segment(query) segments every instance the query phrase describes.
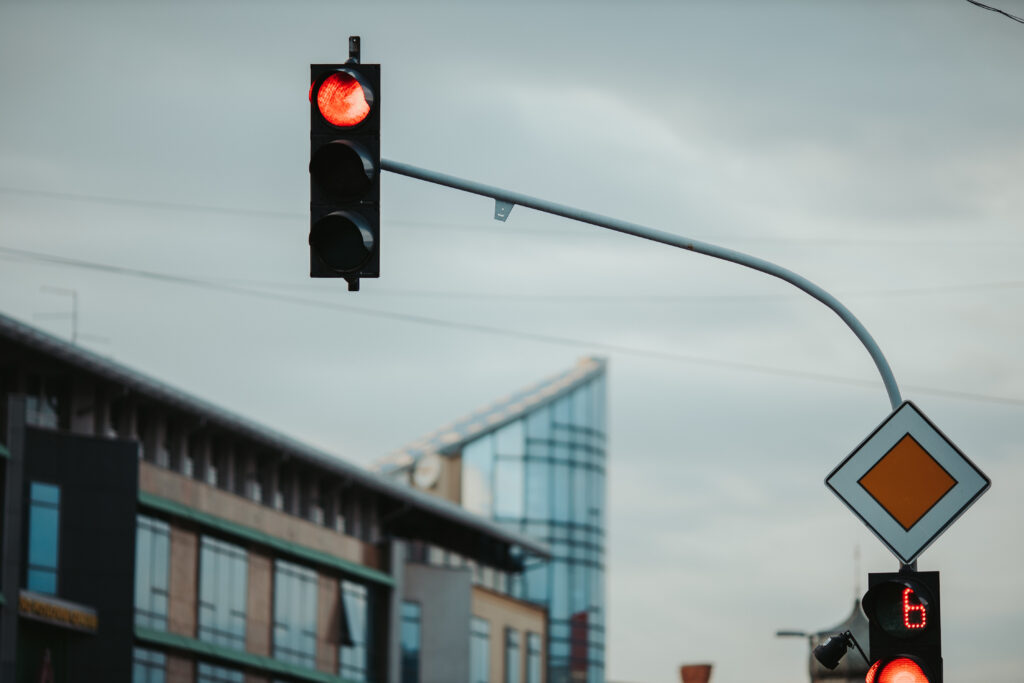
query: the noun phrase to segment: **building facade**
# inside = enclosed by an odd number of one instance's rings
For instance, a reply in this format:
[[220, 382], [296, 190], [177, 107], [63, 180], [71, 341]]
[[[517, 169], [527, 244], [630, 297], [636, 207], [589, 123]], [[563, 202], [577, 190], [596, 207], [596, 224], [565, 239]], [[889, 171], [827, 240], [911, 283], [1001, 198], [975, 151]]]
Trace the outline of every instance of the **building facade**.
[[258, 683], [313, 681], [328, 683], [447, 683], [475, 680], [542, 683], [546, 678], [547, 610], [504, 591], [526, 567], [551, 555], [544, 544], [439, 499], [394, 483], [6, 317], [0, 318], [0, 680], [13, 682]]
[[504, 529], [545, 543], [552, 551], [550, 562], [538, 557], [527, 563], [524, 573], [512, 576], [502, 590], [510, 596], [545, 607], [548, 612], [548, 675], [551, 682], [583, 681], [604, 683], [605, 639], [605, 558], [606, 364], [602, 359], [585, 358], [569, 371], [507, 397], [444, 428], [378, 462], [378, 468], [393, 479], [457, 503], [470, 512], [494, 521]]

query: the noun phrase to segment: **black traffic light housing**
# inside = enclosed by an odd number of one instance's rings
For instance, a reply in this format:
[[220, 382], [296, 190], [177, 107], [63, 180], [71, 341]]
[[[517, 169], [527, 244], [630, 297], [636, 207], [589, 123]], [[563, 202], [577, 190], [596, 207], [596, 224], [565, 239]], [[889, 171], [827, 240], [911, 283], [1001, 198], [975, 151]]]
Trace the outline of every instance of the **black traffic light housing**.
[[359, 37], [351, 37], [350, 42], [350, 60], [343, 64], [311, 64], [310, 117], [310, 277], [346, 278], [351, 291], [358, 291], [360, 278], [380, 277], [380, 64], [359, 64]]
[[861, 603], [869, 622], [870, 656], [872, 666], [866, 679], [867, 683], [880, 683], [888, 667], [891, 672], [902, 668], [915, 675], [905, 680], [926, 683], [942, 683], [941, 626], [939, 572], [918, 572], [907, 569], [896, 573], [869, 573], [869, 588]]

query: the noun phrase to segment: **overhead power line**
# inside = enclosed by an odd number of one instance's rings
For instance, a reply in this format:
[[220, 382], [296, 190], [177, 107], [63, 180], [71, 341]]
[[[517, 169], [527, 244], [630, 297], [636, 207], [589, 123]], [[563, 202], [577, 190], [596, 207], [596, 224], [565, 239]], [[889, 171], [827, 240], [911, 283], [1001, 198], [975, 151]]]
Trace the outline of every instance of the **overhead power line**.
[[995, 12], [1020, 23], [1024, 23], [1024, 19], [997, 8], [984, 4], [975, 0], [966, 0], [968, 3], [987, 10]]
[[[133, 208], [154, 209], [164, 211], [179, 211], [303, 221], [308, 220], [308, 215], [296, 212], [211, 205], [183, 202], [174, 202], [44, 190], [4, 186], [0, 186], [0, 194], [40, 197], [65, 201]], [[938, 240], [931, 234], [926, 241], [910, 238], [904, 239], [801, 236], [723, 235], [719, 234], [705, 239], [725, 240], [746, 243], [773, 244], [777, 243], [827, 247], [860, 246], [905, 246], [920, 249], [924, 247], [952, 247], [956, 248], [1002, 246], [1019, 248], [1024, 246], [1024, 240], [1014, 239], [979, 240], [974, 234], [970, 239]], [[442, 230], [472, 232], [477, 235], [542, 235], [558, 237], [578, 237], [595, 234], [578, 227], [574, 229], [547, 229], [513, 226], [488, 220], [479, 224], [459, 224], [448, 222], [389, 218], [387, 224]]]
[[[0, 247], [0, 253], [57, 265], [79, 268], [169, 283], [186, 285], [285, 303], [442, 328], [475, 332], [542, 343], [585, 348], [592, 350], [623, 353], [633, 356], [673, 361], [696, 365], [754, 372], [763, 374], [868, 388], [878, 388], [878, 382], [822, 373], [811, 372], [778, 367], [633, 347], [562, 336], [530, 332], [509, 328], [447, 320], [424, 315], [394, 312], [323, 301], [293, 295], [270, 292], [216, 281], [87, 261], [49, 254], [5, 247]], [[1024, 407], [1024, 399], [941, 389], [917, 385], [904, 385], [904, 389], [910, 389], [919, 393], [966, 400]]]

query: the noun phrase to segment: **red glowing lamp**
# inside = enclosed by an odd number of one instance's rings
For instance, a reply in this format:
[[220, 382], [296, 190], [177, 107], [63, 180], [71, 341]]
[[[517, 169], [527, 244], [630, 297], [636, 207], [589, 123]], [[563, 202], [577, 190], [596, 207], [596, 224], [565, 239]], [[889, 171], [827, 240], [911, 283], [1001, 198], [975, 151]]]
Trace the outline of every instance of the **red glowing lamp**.
[[[340, 127], [351, 127], [362, 123], [370, 113], [373, 101], [373, 95], [368, 86], [362, 83], [355, 73], [347, 70], [339, 70], [332, 73], [322, 81], [316, 91], [316, 101], [317, 109], [324, 120], [332, 125]], [[309, 97], [312, 101], [312, 86]]]
[[900, 657], [888, 661], [882, 660], [875, 662], [868, 671], [865, 679], [866, 683], [930, 683], [928, 677], [917, 662], [907, 657]]

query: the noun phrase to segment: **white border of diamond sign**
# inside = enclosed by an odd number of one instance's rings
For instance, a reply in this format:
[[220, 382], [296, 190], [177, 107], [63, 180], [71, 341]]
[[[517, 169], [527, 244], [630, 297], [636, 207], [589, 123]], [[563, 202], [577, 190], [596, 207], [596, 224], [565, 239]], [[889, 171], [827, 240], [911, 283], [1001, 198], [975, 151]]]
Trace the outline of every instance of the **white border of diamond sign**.
[[[989, 488], [991, 482], [912, 402], [906, 401], [894, 411], [845, 459], [826, 478], [825, 483], [904, 564], [910, 564], [972, 504]], [[907, 531], [860, 484], [859, 480], [876, 464], [908, 433], [924, 450], [951, 475], [957, 483]]]

